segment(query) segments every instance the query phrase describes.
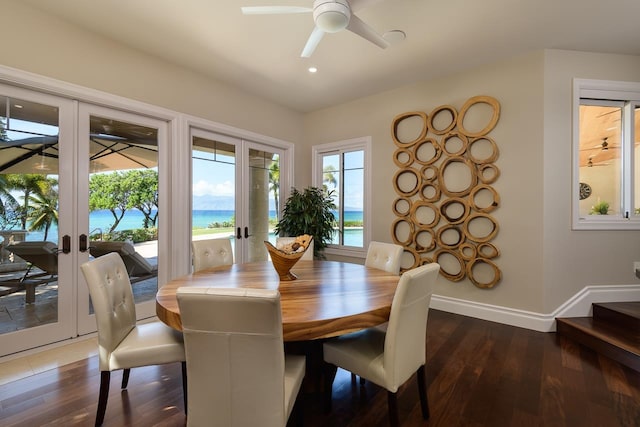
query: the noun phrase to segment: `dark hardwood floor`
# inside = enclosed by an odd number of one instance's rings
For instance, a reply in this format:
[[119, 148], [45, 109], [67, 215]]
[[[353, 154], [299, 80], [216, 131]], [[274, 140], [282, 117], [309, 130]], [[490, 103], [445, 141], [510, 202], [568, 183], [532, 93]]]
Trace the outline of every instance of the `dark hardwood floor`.
[[[601, 427], [640, 426], [640, 374], [569, 340], [557, 337], [555, 333], [542, 333], [433, 310], [429, 314], [427, 380], [431, 417], [428, 422], [422, 420], [415, 377], [399, 390], [398, 403], [401, 426], [544, 426]], [[0, 426], [52, 426], [93, 425], [98, 392], [99, 376], [97, 358], [95, 357], [0, 386]], [[132, 370], [128, 391], [120, 392], [121, 372], [113, 374], [105, 426], [185, 426], [179, 364]], [[303, 402], [305, 427], [327, 426], [380, 427], [388, 425], [386, 392], [368, 382], [362, 388], [351, 380], [351, 375], [339, 369], [333, 389], [333, 411], [328, 414], [323, 413], [321, 395], [305, 395]]]

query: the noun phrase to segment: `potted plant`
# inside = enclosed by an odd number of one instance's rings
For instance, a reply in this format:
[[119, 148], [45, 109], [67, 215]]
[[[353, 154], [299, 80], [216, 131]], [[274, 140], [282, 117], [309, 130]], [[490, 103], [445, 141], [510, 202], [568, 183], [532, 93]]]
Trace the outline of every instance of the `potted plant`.
[[597, 201], [599, 202], [594, 205], [593, 205], [591, 209], [590, 214], [601, 215], [608, 215], [609, 209], [610, 206], [608, 202], [604, 201]]
[[317, 187], [308, 187], [302, 191], [292, 188], [291, 194], [285, 203], [281, 217], [274, 230], [277, 236], [295, 236], [306, 234], [313, 236], [314, 244], [314, 257], [323, 257], [321, 253], [331, 241], [336, 221], [333, 211], [336, 207], [333, 201], [333, 191], [328, 192]]

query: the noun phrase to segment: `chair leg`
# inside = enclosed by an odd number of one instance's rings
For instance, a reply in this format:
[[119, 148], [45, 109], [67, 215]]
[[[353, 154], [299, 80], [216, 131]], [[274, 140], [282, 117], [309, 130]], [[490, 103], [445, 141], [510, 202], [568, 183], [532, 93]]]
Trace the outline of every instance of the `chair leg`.
[[305, 402], [304, 393], [299, 393], [296, 398], [290, 417], [293, 421], [293, 425], [299, 427], [303, 427], [304, 423], [304, 408]]
[[128, 385], [128, 382], [130, 374], [130, 368], [127, 368], [123, 370], [123, 374], [121, 386], [121, 389], [126, 389]]
[[34, 283], [26, 283], [24, 284], [25, 288], [25, 301], [28, 305], [29, 304], [35, 303], [36, 294], [35, 292], [36, 284]]
[[428, 420], [430, 416], [427, 393], [425, 378], [425, 369], [424, 365], [419, 367], [417, 374], [417, 379], [421, 406], [423, 418], [424, 420]]
[[110, 379], [110, 371], [101, 371], [99, 398], [97, 410], [96, 415], [95, 426], [101, 426], [103, 423], [106, 410], [108, 395], [109, 395]]
[[390, 391], [387, 391], [388, 401], [388, 414], [390, 425], [392, 427], [399, 427], [399, 421], [397, 403], [397, 394]]
[[182, 374], [183, 394], [183, 398], [185, 414], [187, 414], [188, 408], [188, 404], [187, 393], [188, 389], [187, 384], [187, 370], [186, 361], [182, 361], [184, 362], [181, 362], [182, 368]]
[[[357, 374], [351, 373], [351, 379], [352, 383], [356, 383], [358, 379], [356, 375]], [[365, 385], [366, 381], [363, 377], [360, 377], [359, 382], [361, 387], [363, 387]]]
[[332, 387], [334, 379], [336, 375], [337, 370], [337, 366], [329, 363], [324, 363], [324, 374], [325, 408], [325, 412], [328, 413], [331, 411], [332, 403]]

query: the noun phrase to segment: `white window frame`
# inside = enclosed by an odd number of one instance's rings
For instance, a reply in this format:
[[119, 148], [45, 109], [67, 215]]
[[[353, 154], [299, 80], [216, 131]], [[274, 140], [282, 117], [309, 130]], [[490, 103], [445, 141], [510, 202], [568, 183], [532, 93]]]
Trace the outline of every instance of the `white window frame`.
[[573, 86], [573, 115], [572, 119], [573, 127], [572, 200], [572, 230], [640, 230], [640, 215], [633, 214], [634, 198], [634, 169], [639, 166], [634, 165], [634, 158], [633, 154], [635, 137], [634, 120], [623, 120], [622, 137], [622, 165], [623, 171], [621, 179], [622, 190], [621, 199], [624, 212], [629, 212], [628, 218], [624, 215], [580, 215], [579, 208], [580, 175], [579, 168], [579, 111], [582, 100], [622, 101], [629, 102], [623, 109], [623, 115], [633, 118], [634, 111], [630, 104], [640, 105], [640, 83], [581, 79], [574, 79]]
[[[371, 137], [367, 136], [346, 140], [320, 144], [312, 146], [312, 185], [321, 188], [323, 184], [323, 173], [322, 160], [324, 155], [335, 154], [340, 154], [351, 151], [362, 150], [364, 155], [363, 212], [363, 248], [340, 245], [329, 245], [325, 250], [325, 254], [365, 258], [367, 249], [371, 238], [371, 198], [370, 194], [371, 184]], [[343, 182], [343, 174], [340, 181]], [[345, 173], [341, 169], [341, 174]]]

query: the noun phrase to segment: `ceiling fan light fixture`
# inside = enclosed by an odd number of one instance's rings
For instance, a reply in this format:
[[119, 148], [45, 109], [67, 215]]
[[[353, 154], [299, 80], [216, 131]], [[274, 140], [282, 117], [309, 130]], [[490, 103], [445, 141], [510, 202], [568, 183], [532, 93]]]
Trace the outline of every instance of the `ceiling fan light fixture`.
[[336, 0], [332, 1], [322, 0], [317, 0], [314, 2], [313, 15], [316, 26], [325, 32], [330, 33], [338, 32], [346, 28], [349, 23], [351, 14], [350, 12], [350, 8], [346, 0]]
[[400, 30], [390, 30], [385, 32], [382, 36], [385, 40], [391, 44], [394, 44], [399, 43], [405, 40], [406, 38], [406, 34], [404, 31]]

